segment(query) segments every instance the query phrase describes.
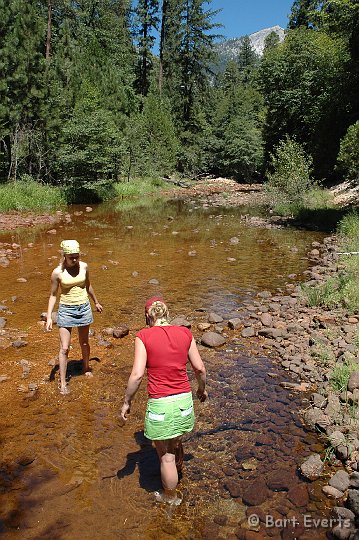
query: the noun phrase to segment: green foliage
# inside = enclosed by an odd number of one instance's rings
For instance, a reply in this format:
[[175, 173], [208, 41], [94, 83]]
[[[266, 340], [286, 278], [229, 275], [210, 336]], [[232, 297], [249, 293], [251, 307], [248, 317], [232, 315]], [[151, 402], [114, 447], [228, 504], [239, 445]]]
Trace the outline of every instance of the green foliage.
[[293, 207], [299, 207], [303, 206], [305, 196], [308, 195], [309, 190], [314, 187], [314, 182], [311, 177], [311, 159], [306, 154], [301, 145], [295, 141], [288, 138], [279, 143], [274, 154], [271, 155], [271, 172], [267, 173], [268, 180], [265, 187], [273, 206], [284, 205], [290, 205]]
[[140, 178], [132, 178], [131, 181], [124, 181], [116, 183], [114, 187], [117, 197], [139, 197], [146, 194], [150, 193], [154, 193], [160, 189], [162, 189], [165, 187], [165, 183], [161, 179], [157, 178], [145, 177]]
[[179, 142], [177, 138], [170, 110], [166, 100], [160, 98], [155, 92], [151, 92], [144, 100], [142, 112], [133, 117], [131, 124], [128, 128], [127, 133], [127, 159], [126, 164], [123, 170], [123, 174], [132, 175], [136, 176], [145, 174], [155, 176], [163, 176], [170, 173], [175, 169]]
[[340, 143], [340, 148], [338, 156], [338, 163], [337, 168], [346, 178], [355, 179], [359, 182], [359, 119], [357, 122], [349, 127], [347, 132]]
[[302, 144], [313, 159], [314, 173], [317, 178], [325, 177], [334, 167], [340, 139], [345, 129], [346, 117], [346, 101], [342, 98], [346, 93], [346, 65], [348, 54], [344, 41], [336, 37], [331, 37], [324, 33], [301, 28], [289, 32], [284, 42], [266, 52], [259, 67], [259, 79], [267, 107], [265, 136], [268, 152], [272, 152], [274, 147], [287, 136], [296, 139], [298, 143]]
[[216, 174], [234, 177], [245, 182], [250, 182], [258, 178], [263, 166], [264, 154], [264, 142], [262, 136], [263, 114], [263, 103], [261, 95], [252, 87], [239, 82], [239, 72], [235, 70], [234, 66], [229, 65], [223, 80], [223, 88], [217, 92], [217, 100], [212, 122], [213, 131], [207, 139], [207, 145], [209, 157], [208, 162], [209, 169]]
[[40, 184], [25, 174], [21, 180], [9, 183], [5, 185], [0, 185], [0, 210], [4, 212], [15, 210], [19, 211], [34, 210], [48, 210], [57, 209], [61, 206], [66, 204], [66, 200], [62, 190], [59, 188]]

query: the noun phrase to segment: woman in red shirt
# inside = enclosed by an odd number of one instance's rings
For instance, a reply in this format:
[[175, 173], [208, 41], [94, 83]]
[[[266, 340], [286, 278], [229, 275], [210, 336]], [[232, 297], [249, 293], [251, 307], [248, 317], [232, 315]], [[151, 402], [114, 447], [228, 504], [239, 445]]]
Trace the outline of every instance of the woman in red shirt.
[[147, 327], [136, 334], [134, 364], [129, 378], [124, 402], [121, 412], [122, 419], [127, 420], [132, 400], [140, 386], [146, 367], [148, 380], [148, 400], [146, 412], [144, 433], [147, 438], [153, 440], [160, 460], [161, 476], [164, 492], [155, 494], [157, 500], [180, 505], [181, 499], [175, 494], [178, 481], [178, 472], [181, 468], [183, 459], [182, 435], [193, 430], [195, 420], [193, 407], [192, 392], [186, 368], [188, 359], [193, 369], [198, 383], [197, 396], [202, 403], [207, 399], [206, 384], [206, 371], [191, 332], [183, 326], [170, 326], [168, 309], [163, 299], [154, 296], [145, 304], [145, 314]]

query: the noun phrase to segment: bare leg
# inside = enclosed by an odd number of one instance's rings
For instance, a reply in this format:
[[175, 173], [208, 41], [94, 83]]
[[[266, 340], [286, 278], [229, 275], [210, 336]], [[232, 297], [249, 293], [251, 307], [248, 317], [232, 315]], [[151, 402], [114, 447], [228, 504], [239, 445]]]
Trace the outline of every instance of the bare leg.
[[182, 473], [182, 470], [184, 458], [184, 452], [182, 442], [182, 437], [178, 438], [178, 443], [176, 447], [175, 448], [175, 460], [177, 471], [179, 475]]
[[92, 376], [92, 374], [89, 365], [90, 350], [89, 339], [89, 325], [81, 327], [78, 327], [78, 331], [79, 343], [81, 348], [82, 354], [83, 369], [83, 373], [88, 376]]
[[182, 501], [176, 496], [176, 490], [178, 482], [178, 474], [176, 464], [176, 455], [175, 457], [176, 448], [181, 441], [179, 438], [161, 441], [154, 441], [155, 445], [160, 461], [161, 478], [164, 491], [164, 495], [156, 494], [157, 500], [167, 502], [174, 504], [178, 504]]
[[59, 359], [60, 383], [60, 391], [63, 395], [69, 393], [66, 382], [66, 376], [68, 357], [69, 350], [71, 338], [71, 328], [59, 327], [60, 344]]

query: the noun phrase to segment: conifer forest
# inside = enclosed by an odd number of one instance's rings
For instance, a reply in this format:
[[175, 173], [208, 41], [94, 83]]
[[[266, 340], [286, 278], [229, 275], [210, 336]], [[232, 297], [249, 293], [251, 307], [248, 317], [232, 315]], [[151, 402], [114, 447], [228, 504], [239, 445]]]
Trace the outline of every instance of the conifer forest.
[[74, 0], [0, 0], [0, 183], [27, 178], [52, 185], [129, 181], [136, 176], [166, 177], [176, 174], [195, 178], [207, 174], [230, 177], [242, 182], [262, 182], [270, 172], [271, 159], [278, 146], [289, 140], [299, 145], [312, 164], [313, 177], [324, 184], [347, 178], [358, 178], [359, 112], [359, 0], [297, 0], [293, 3], [283, 43], [273, 32], [267, 37], [263, 55], [259, 57], [252, 48], [248, 37], [243, 40], [237, 57], [218, 70], [218, 46], [222, 30], [216, 22], [216, 14], [209, 1], [199, 0]]

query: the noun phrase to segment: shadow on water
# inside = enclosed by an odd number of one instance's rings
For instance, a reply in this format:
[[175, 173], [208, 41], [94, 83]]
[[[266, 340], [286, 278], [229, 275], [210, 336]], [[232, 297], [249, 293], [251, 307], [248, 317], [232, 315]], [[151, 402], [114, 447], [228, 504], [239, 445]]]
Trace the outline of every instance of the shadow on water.
[[[74, 359], [68, 361], [67, 366], [66, 377], [66, 381], [69, 382], [72, 377], [83, 376], [83, 368], [82, 359]], [[56, 379], [56, 375], [59, 371], [59, 365], [57, 362], [52, 369], [49, 375], [49, 381], [52, 382]], [[92, 357], [90, 360], [90, 366], [92, 370], [91, 362], [95, 361], [99, 364], [101, 362], [100, 358], [96, 357]]]
[[161, 489], [159, 460], [157, 453], [150, 440], [149, 440], [144, 436], [143, 431], [139, 431], [134, 434], [135, 441], [140, 447], [138, 451], [127, 454], [126, 463], [124, 467], [117, 471], [117, 478], [120, 480], [127, 476], [132, 475], [137, 466], [139, 473], [139, 480], [140, 486], [148, 492], [152, 492]]

